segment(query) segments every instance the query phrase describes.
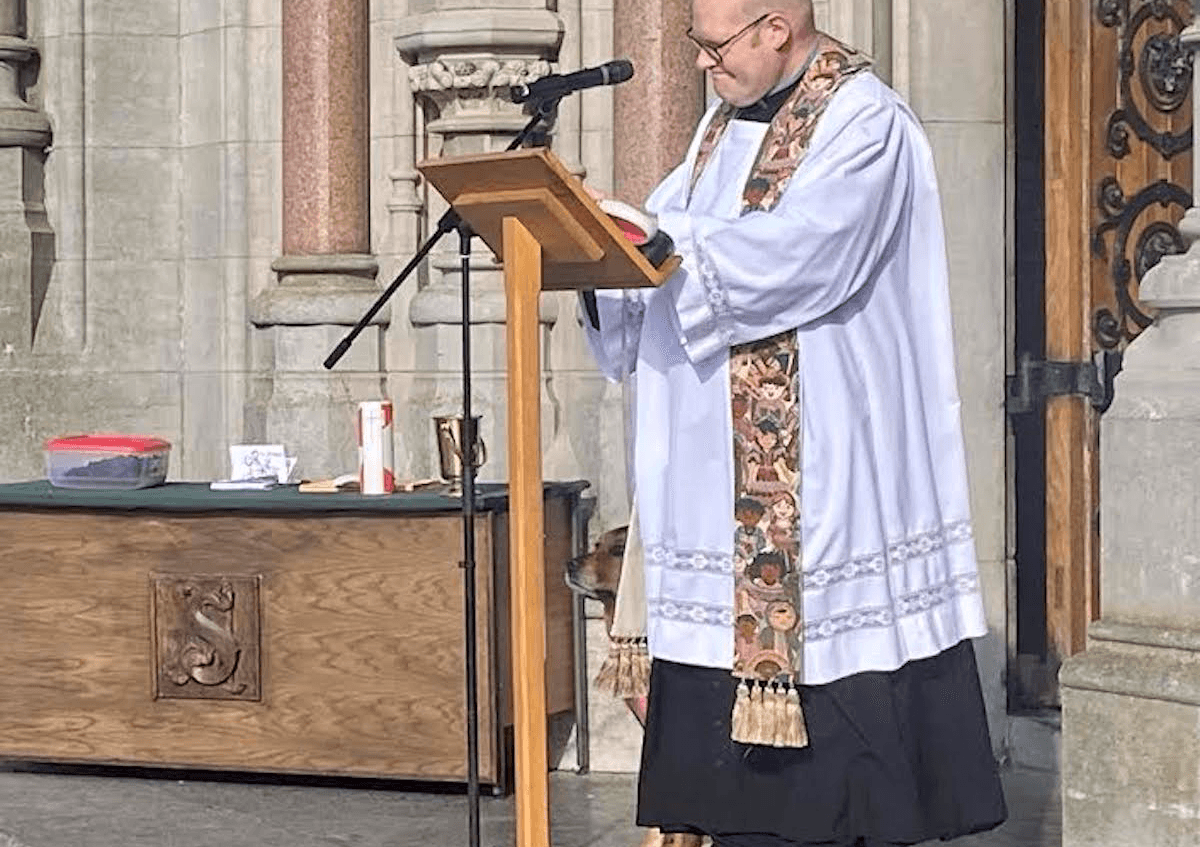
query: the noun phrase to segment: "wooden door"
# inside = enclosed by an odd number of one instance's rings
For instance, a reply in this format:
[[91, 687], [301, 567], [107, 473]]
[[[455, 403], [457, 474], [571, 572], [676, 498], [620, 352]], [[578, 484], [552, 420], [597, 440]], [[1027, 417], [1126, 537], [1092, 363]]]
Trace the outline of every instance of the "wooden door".
[[[1120, 352], [1153, 318], [1137, 299], [1140, 279], [1162, 256], [1185, 249], [1177, 224], [1191, 202], [1191, 109], [1192, 53], [1180, 43], [1180, 35], [1192, 20], [1191, 0], [1043, 0], [1041, 20], [1024, 24], [1041, 26], [1043, 43], [1044, 201], [1043, 353], [1047, 360], [1067, 362], [1108, 361], [1106, 380], [1119, 365]], [[1034, 657], [1045, 673], [1025, 675], [1025, 705], [1055, 702], [1054, 675], [1062, 659], [1084, 649], [1088, 624], [1099, 615], [1098, 421], [1104, 403], [1077, 393], [1046, 397], [1041, 422], [1044, 432], [1044, 628], [1041, 655]], [[1035, 571], [1033, 555], [1018, 556], [1018, 583], [1022, 567]], [[1023, 17], [1017, 11], [1018, 45]], [[1034, 603], [1027, 592], [1018, 602]], [[1026, 623], [1037, 615], [1020, 615]]]

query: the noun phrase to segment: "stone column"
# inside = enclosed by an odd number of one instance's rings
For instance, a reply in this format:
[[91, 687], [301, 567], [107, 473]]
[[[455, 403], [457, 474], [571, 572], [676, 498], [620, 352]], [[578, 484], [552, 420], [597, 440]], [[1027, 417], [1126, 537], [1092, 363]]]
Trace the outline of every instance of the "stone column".
[[872, 70], [885, 82], [891, 82], [892, 48], [893, 31], [892, 26], [893, 0], [841, 0], [831, 3], [827, 1], [814, 3], [819, 27], [848, 44], [872, 56], [874, 62]]
[[[414, 98], [408, 66], [397, 58], [394, 42], [397, 27], [410, 16], [410, 7], [420, 7], [420, 0], [396, 1], [390, 10], [374, 13], [372, 23], [372, 160], [375, 225], [373, 236], [381, 268], [380, 285], [385, 288], [404, 267], [423, 240], [425, 203], [420, 176], [415, 167], [422, 141], [418, 133], [419, 110]], [[409, 394], [413, 374], [423, 372], [428, 366], [419, 356], [412, 324], [405, 319], [419, 285], [419, 274], [398, 289], [389, 306], [397, 319], [388, 326], [384, 355], [387, 367], [387, 395], [397, 401], [396, 409], [406, 409], [411, 401]], [[394, 445], [398, 478], [430, 477], [434, 469], [429, 461], [434, 449], [429, 420], [422, 415], [405, 414], [395, 432]]]
[[51, 134], [47, 116], [24, 99], [38, 53], [26, 37], [25, 0], [0, 0], [0, 369], [15, 356], [30, 351], [40, 311], [49, 283], [54, 256], [54, 242], [43, 203], [45, 148], [50, 144]]
[[306, 474], [325, 475], [354, 469], [353, 404], [358, 400], [378, 397], [382, 391], [381, 333], [391, 317], [389, 309], [382, 310], [331, 374], [320, 363], [378, 295], [376, 260], [370, 251], [369, 215], [368, 58], [368, 0], [282, 0], [283, 130], [283, 252], [271, 266], [279, 280], [253, 303], [251, 321], [260, 331], [254, 341], [257, 364], [269, 386], [259, 386], [258, 393], [266, 396], [254, 437], [282, 443], [300, 455], [300, 466]]
[[[1064, 662], [1060, 674], [1063, 717], [1062, 757], [1063, 847], [1107, 847], [1118, 843], [1151, 847], [1192, 847], [1200, 830], [1200, 596], [1200, 516], [1196, 511], [1200, 486], [1200, 250], [1194, 241], [1185, 255], [1167, 257], [1143, 278], [1140, 300], [1159, 311], [1154, 324], [1129, 346], [1116, 384], [1115, 400], [1101, 423], [1101, 618], [1089, 629], [1088, 650]], [[1189, 49], [1200, 47], [1200, 30], [1195, 23], [1181, 37]], [[1200, 119], [1200, 98], [1194, 98], [1195, 118]]]
[[[528, 120], [521, 107], [509, 102], [509, 87], [549, 74], [562, 40], [562, 22], [543, 2], [477, 4], [467, 10], [452, 0], [438, 0], [431, 11], [409, 17], [399, 25], [395, 44], [403, 61], [410, 65], [410, 83], [423, 115], [417, 154], [418, 159], [502, 151]], [[407, 315], [413, 326], [415, 370], [406, 378], [393, 373], [392, 392], [408, 400], [403, 408], [397, 406], [397, 428], [408, 435], [409, 466], [415, 475], [437, 475], [430, 415], [454, 413], [461, 408], [461, 281], [457, 233], [446, 236], [432, 254]], [[501, 274], [490, 249], [476, 238], [471, 259], [473, 409], [482, 417], [481, 431], [489, 448], [488, 460], [479, 473], [482, 480], [507, 479], [505, 411], [505, 299]], [[447, 207], [435, 189], [426, 190], [427, 220], [431, 229]], [[549, 328], [557, 313], [554, 301], [543, 297], [542, 321]], [[543, 403], [543, 421], [552, 421], [549, 399]], [[552, 425], [542, 427], [547, 441], [554, 436]]]
[[672, 0], [614, 0], [614, 55], [631, 60], [635, 70], [633, 78], [614, 89], [614, 195], [636, 205], [643, 203], [653, 187], [683, 159], [704, 107], [704, 75], [695, 66], [696, 49], [684, 35], [690, 24], [690, 5]]

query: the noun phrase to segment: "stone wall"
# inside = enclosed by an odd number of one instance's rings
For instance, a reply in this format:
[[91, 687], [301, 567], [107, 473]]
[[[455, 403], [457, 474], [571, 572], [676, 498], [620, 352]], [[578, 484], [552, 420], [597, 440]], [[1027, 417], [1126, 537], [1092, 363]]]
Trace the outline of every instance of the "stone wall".
[[248, 371], [246, 303], [258, 280], [266, 280], [279, 236], [279, 130], [278, 3], [265, 0], [201, 3], [117, 0], [100, 4], [37, 0], [30, 4], [30, 34], [43, 56], [34, 93], [53, 124], [54, 142], [45, 163], [45, 203], [57, 255], [48, 286], [25, 297], [24, 307], [32, 310], [34, 331], [0, 366], [0, 392], [10, 400], [0, 412], [0, 475], [10, 480], [41, 476], [43, 439], [66, 433], [101, 430], [150, 432], [173, 441], [172, 478], [202, 479], [226, 473], [225, 444], [243, 440]]

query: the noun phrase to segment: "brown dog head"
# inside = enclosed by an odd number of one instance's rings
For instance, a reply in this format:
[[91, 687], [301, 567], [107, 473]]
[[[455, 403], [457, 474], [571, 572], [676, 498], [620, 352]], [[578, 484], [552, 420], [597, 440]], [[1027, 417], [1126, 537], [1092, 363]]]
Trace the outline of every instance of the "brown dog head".
[[615, 604], [629, 527], [623, 526], [602, 533], [591, 552], [568, 561], [565, 577], [567, 585], [575, 592], [602, 603], [606, 625], [610, 632], [615, 608]]

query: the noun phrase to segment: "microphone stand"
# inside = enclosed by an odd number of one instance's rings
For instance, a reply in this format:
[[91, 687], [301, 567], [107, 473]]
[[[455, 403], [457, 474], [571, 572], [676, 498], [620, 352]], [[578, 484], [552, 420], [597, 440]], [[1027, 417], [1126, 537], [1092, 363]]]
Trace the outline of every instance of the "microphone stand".
[[[441, 239], [451, 231], [458, 231], [461, 278], [462, 342], [462, 450], [463, 480], [462, 506], [463, 560], [460, 565], [464, 572], [464, 615], [468, 780], [468, 847], [480, 847], [479, 729], [477, 678], [476, 584], [475, 489], [476, 480], [475, 449], [477, 435], [472, 414], [472, 395], [470, 312], [470, 266], [471, 244], [475, 234], [467, 223], [451, 207], [440, 219], [435, 230], [395, 279], [324, 361], [324, 368], [332, 369], [375, 315]], [[537, 126], [553, 114], [564, 93], [559, 93], [537, 101], [531, 118], [506, 149], [511, 152], [522, 146]]]

